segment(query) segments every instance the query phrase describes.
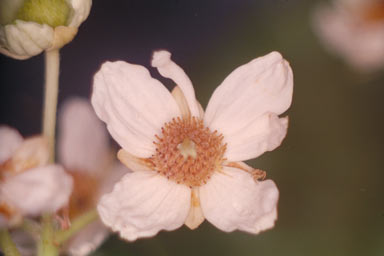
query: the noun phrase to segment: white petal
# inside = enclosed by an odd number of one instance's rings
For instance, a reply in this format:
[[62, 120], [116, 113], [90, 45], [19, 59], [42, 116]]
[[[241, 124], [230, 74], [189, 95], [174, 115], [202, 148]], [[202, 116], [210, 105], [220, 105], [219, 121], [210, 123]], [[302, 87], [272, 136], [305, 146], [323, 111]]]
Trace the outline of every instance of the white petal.
[[73, 10], [69, 19], [69, 23], [68, 26], [73, 27], [79, 27], [82, 22], [87, 18], [90, 12], [91, 7], [92, 3], [92, 0], [69, 0], [72, 6]]
[[4, 28], [5, 45], [1, 45], [1, 47], [13, 54], [21, 56], [25, 56], [26, 58], [34, 56], [40, 53], [51, 46], [53, 39], [54, 34], [53, 29], [49, 26], [45, 24], [42, 25], [34, 22], [27, 22], [19, 20], [16, 20], [14, 24], [6, 25]]
[[105, 173], [105, 177], [102, 180], [101, 185], [100, 183], [99, 197], [107, 193], [110, 193], [113, 189], [114, 185], [122, 179], [122, 177], [131, 172], [132, 171], [122, 164], [121, 164], [117, 162], [113, 164], [113, 166]]
[[3, 40], [4, 36], [3, 30], [0, 26], [0, 53], [6, 56], [19, 60], [24, 60], [29, 58], [33, 56], [25, 55], [19, 55], [14, 53], [10, 51], [6, 48], [5, 48], [1, 42]]
[[236, 168], [224, 167], [224, 173], [217, 172], [211, 178], [208, 183], [200, 188], [200, 193], [201, 205], [204, 215], [208, 221], [218, 228], [224, 231], [229, 232], [236, 230], [236, 229], [256, 234], [264, 230], [272, 228], [277, 217], [277, 205], [279, 192], [273, 181], [269, 180], [259, 182], [255, 182], [253, 178], [247, 173]]
[[113, 231], [118, 231], [122, 237], [131, 241], [141, 237], [150, 237], [155, 235], [161, 230], [174, 230], [184, 224], [190, 207], [190, 197], [191, 191], [187, 186], [174, 183], [161, 176], [154, 172], [142, 171], [144, 172], [135, 172], [127, 174], [120, 182], [116, 184], [112, 193], [103, 196], [98, 206], [99, 215], [104, 223], [112, 228]]
[[171, 54], [167, 51], [158, 51], [154, 52], [152, 62], [152, 66], [157, 68], [159, 72], [162, 76], [173, 80], [177, 86], [179, 86], [185, 97], [188, 103], [192, 116], [199, 116], [199, 109], [196, 103], [196, 99], [194, 89], [191, 81], [182, 68], [175, 63], [171, 59]]
[[28, 49], [28, 46], [33, 44], [34, 45], [38, 48], [43, 50], [47, 48], [52, 44], [53, 36], [52, 28], [44, 24], [43, 25], [33, 22], [26, 22], [19, 20], [15, 22], [21, 34], [23, 31], [24, 33], [28, 37], [31, 42], [27, 41], [28, 42], [22, 42], [24, 48]]
[[36, 136], [25, 139], [17, 149], [12, 156], [11, 161], [8, 165], [11, 172], [16, 173], [21, 172], [28, 169], [46, 165], [49, 159], [49, 152], [48, 143], [46, 139], [41, 136]]
[[267, 113], [248, 123], [242, 129], [230, 134], [224, 134], [224, 140], [227, 144], [227, 149], [224, 156], [230, 161], [242, 161], [258, 157], [267, 151], [271, 151], [279, 146], [286, 135], [288, 127], [288, 117], [280, 118], [275, 114]]
[[102, 65], [101, 69], [95, 74], [92, 98], [92, 104], [99, 118], [106, 122], [109, 131], [114, 139], [127, 151], [139, 157], [148, 157], [152, 155], [155, 149], [153, 142], [155, 135], [160, 133], [162, 126], [173, 118], [180, 115], [177, 105], [171, 94], [159, 81], [152, 78], [147, 69], [141, 66], [120, 61], [116, 62], [108, 62]]
[[109, 234], [109, 231], [101, 221], [95, 221], [88, 225], [78, 233], [71, 239], [67, 250], [69, 255], [76, 256], [84, 256], [88, 255], [93, 251], [97, 249], [106, 238]]
[[0, 142], [1, 140], [0, 147], [0, 164], [9, 159], [16, 150], [21, 144], [23, 140], [22, 136], [21, 136], [17, 130], [7, 126], [0, 126]]
[[95, 174], [104, 170], [105, 165], [109, 158], [109, 146], [107, 130], [102, 122], [98, 119], [89, 101], [78, 98], [73, 98], [65, 103], [61, 110], [59, 122], [58, 154], [59, 162], [65, 166], [65, 168], [73, 170], [91, 172]]
[[0, 197], [6, 202], [16, 207], [21, 211], [23, 215], [38, 215], [45, 212], [54, 212], [68, 203], [68, 200], [72, 190], [73, 182], [71, 177], [58, 165], [51, 165], [32, 169], [31, 169], [10, 178], [5, 181], [0, 188]]
[[255, 59], [233, 71], [214, 92], [208, 104], [204, 118], [205, 124], [213, 130], [217, 130], [224, 135], [235, 132], [240, 132], [240, 129], [267, 112], [271, 112], [278, 115], [286, 111], [291, 104], [293, 87], [293, 78], [292, 71], [289, 65], [278, 52], [273, 52], [265, 56]]

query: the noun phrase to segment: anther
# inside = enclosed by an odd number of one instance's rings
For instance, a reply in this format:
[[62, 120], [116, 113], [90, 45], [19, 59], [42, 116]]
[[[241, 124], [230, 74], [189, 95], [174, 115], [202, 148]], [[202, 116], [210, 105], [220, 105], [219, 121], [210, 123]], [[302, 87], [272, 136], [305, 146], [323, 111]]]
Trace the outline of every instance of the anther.
[[156, 141], [156, 150], [154, 155], [148, 159], [152, 164], [155, 171], [178, 183], [182, 183], [188, 186], [193, 187], [199, 186], [206, 183], [214, 171], [220, 171], [226, 146], [222, 144], [223, 136], [216, 131], [212, 132], [205, 126], [202, 120], [196, 117], [182, 118], [173, 118], [171, 122], [164, 124], [159, 135], [155, 135]]

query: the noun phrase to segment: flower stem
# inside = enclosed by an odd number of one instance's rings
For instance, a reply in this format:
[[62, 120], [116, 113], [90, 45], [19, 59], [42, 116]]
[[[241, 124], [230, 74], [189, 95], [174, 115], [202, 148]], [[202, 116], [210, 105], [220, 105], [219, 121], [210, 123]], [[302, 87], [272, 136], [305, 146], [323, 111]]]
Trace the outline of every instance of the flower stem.
[[42, 231], [40, 240], [38, 246], [38, 256], [55, 256], [59, 255], [59, 247], [58, 245], [54, 243], [54, 231], [53, 222], [51, 214], [47, 214], [42, 217]]
[[[50, 155], [49, 160], [50, 163], [54, 163], [55, 159], [55, 136], [56, 120], [57, 104], [59, 81], [59, 70], [60, 60], [59, 49], [54, 49], [45, 51], [45, 90], [42, 130], [44, 136], [48, 141]], [[59, 250], [58, 245], [54, 244], [54, 226], [53, 219], [51, 214], [47, 214], [42, 217], [42, 227], [40, 241], [38, 247], [38, 256], [55, 256], [59, 254]]]
[[8, 230], [4, 229], [1, 229], [0, 232], [0, 247], [5, 256], [20, 256], [20, 254], [9, 233]]
[[62, 244], [86, 226], [92, 222], [98, 219], [98, 214], [95, 208], [78, 217], [73, 221], [72, 220], [71, 227], [68, 229], [57, 232], [55, 239], [55, 243]]
[[50, 151], [50, 162], [54, 162], [55, 154], [55, 134], [56, 120], [57, 100], [58, 96], [59, 76], [59, 65], [60, 60], [59, 49], [54, 49], [45, 51], [45, 93], [44, 102], [43, 121], [42, 125], [43, 129], [43, 134], [48, 140], [49, 147]]

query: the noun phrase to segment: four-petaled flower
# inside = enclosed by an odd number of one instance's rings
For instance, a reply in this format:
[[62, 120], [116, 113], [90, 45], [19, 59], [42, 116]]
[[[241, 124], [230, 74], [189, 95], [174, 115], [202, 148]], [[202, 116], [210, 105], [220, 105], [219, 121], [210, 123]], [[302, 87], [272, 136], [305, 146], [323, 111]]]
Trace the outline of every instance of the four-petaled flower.
[[280, 145], [287, 132], [288, 119], [277, 116], [287, 111], [291, 103], [293, 87], [293, 78], [292, 71], [287, 61], [277, 52], [255, 59], [233, 71], [215, 91], [209, 102], [205, 114], [196, 98], [191, 81], [181, 68], [170, 59], [171, 53], [164, 51], [154, 52], [152, 66], [157, 68], [161, 75], [174, 81], [177, 85], [171, 94], [158, 80], [152, 78], [146, 68], [121, 61], [104, 63], [94, 78], [92, 104], [98, 116], [105, 122], [110, 133], [122, 148], [117, 157], [134, 172], [127, 174], [115, 186], [112, 192], [103, 196], [98, 206], [98, 211], [103, 222], [126, 239], [131, 240], [155, 235], [161, 230], [173, 230], [184, 224], [193, 229], [200, 225], [205, 218], [219, 229], [229, 232], [237, 229], [255, 234], [272, 227], [277, 217], [277, 204], [279, 192], [273, 181], [264, 179], [265, 172], [253, 168], [241, 161], [258, 157], [265, 152], [273, 150]]

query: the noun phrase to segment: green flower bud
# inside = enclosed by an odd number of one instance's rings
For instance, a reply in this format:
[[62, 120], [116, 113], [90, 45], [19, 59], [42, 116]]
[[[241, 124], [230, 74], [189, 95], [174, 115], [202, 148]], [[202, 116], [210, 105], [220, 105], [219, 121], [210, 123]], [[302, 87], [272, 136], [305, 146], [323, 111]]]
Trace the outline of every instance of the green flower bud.
[[58, 49], [62, 47], [73, 39], [77, 33], [80, 25], [88, 16], [92, 4], [92, 0], [0, 0], [0, 53], [16, 59], [26, 59], [41, 53], [46, 50]]
[[67, 25], [67, 21], [70, 11], [70, 7], [68, 5], [66, 0], [26, 0], [21, 8], [17, 11], [16, 19], [27, 21], [32, 21], [41, 24], [46, 24], [52, 27], [63, 26]]

